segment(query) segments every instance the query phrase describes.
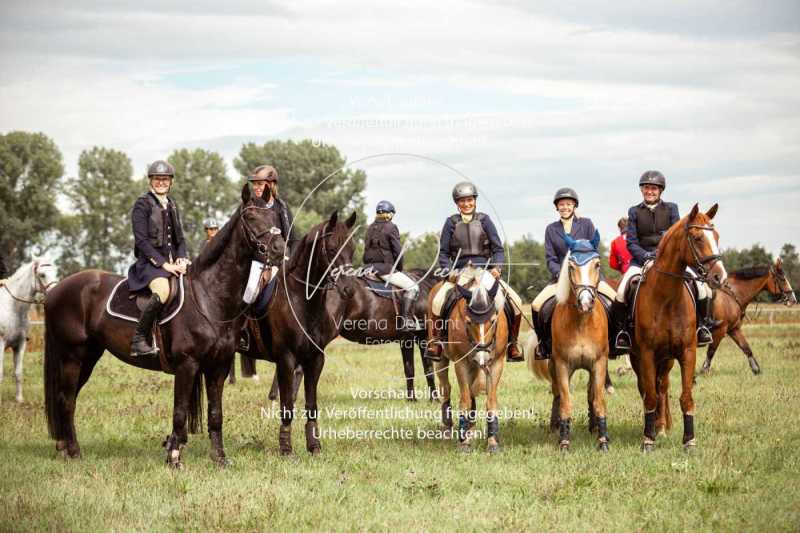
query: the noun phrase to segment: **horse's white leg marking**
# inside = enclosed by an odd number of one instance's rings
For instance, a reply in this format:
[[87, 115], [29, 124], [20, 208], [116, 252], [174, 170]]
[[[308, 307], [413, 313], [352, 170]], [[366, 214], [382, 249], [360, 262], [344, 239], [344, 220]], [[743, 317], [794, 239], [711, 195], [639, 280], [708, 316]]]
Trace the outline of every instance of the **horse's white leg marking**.
[[23, 402], [22, 384], [23, 376], [23, 360], [26, 348], [27, 339], [23, 336], [14, 351], [14, 374], [16, 385], [16, 400], [19, 404]]

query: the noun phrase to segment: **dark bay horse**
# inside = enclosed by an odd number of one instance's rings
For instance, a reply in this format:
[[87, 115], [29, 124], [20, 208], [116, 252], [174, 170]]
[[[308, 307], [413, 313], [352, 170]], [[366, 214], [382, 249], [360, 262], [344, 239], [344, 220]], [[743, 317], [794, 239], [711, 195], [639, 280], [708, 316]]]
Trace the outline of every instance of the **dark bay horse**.
[[[353, 291], [343, 315], [336, 318], [340, 336], [352, 342], [367, 345], [396, 343], [400, 345], [406, 384], [406, 400], [416, 402], [417, 396], [414, 387], [415, 368], [414, 361], [414, 350], [418, 347], [431, 401], [435, 399], [436, 390], [432, 363], [422, 356], [426, 339], [426, 330], [406, 332], [398, 330], [398, 309], [393, 300], [378, 296], [361, 281], [354, 280], [350, 286]], [[412, 269], [404, 272], [418, 282], [419, 294], [414, 309], [414, 316], [425, 325], [428, 293], [438, 280], [423, 269]], [[278, 397], [277, 370], [269, 396], [273, 400]], [[302, 368], [297, 368], [295, 375], [295, 385], [302, 377]]]
[[[192, 432], [197, 432], [202, 414], [202, 384], [204, 376], [208, 399], [208, 428], [212, 449], [212, 459], [220, 465], [226, 464], [222, 433], [222, 393], [242, 324], [245, 319], [242, 298], [253, 258], [270, 265], [278, 265], [283, 256], [284, 240], [272, 230], [280, 223], [275, 211], [267, 208], [263, 197], [253, 197], [247, 184], [242, 191], [242, 202], [231, 218], [190, 267], [186, 277], [186, 298], [182, 309], [171, 321], [161, 327], [165, 350], [175, 375], [172, 432], [166, 441], [168, 465], [181, 468], [181, 452], [187, 441], [187, 421]], [[74, 419], [77, 395], [91, 375], [93, 368], [105, 350], [131, 365], [151, 370], [163, 370], [158, 358], [130, 357], [129, 347], [135, 324], [109, 315], [106, 311], [106, 302], [112, 290], [122, 277], [97, 270], [87, 270], [68, 276], [48, 293], [45, 303], [45, 360], [44, 377], [46, 412], [50, 436], [57, 441], [56, 448], [66, 458], [80, 457], [80, 449], [75, 430]]]
[[708, 374], [711, 369], [712, 360], [721, 342], [726, 335], [730, 336], [746, 356], [752, 372], [757, 375], [761, 372], [760, 366], [755, 358], [742, 329], [747, 307], [761, 292], [766, 291], [773, 296], [779, 297], [781, 302], [788, 306], [796, 304], [797, 299], [783, 269], [781, 259], [777, 258], [774, 264], [743, 269], [729, 273], [727, 283], [718, 289], [714, 302], [714, 317], [722, 323], [712, 331], [713, 341], [708, 347], [705, 361], [702, 368], [703, 374]]
[[305, 427], [306, 447], [311, 454], [318, 454], [321, 450], [318, 426], [317, 386], [324, 363], [325, 348], [339, 333], [337, 324], [353, 291], [352, 280], [346, 277], [334, 277], [336, 267], [348, 267], [351, 263], [354, 250], [353, 238], [356, 212], [344, 222], [338, 222], [338, 213], [334, 212], [328, 220], [313, 227], [298, 243], [288, 264], [277, 273], [278, 280], [275, 295], [268, 305], [266, 316], [259, 323], [270, 353], [263, 354], [249, 353], [251, 357], [268, 360], [276, 363], [280, 398], [280, 415], [279, 450], [282, 455], [292, 454], [291, 425], [294, 418], [294, 407], [298, 378], [303, 377], [307, 423]]
[[682, 391], [680, 399], [684, 425], [683, 444], [687, 451], [696, 445], [694, 433], [694, 404], [692, 393], [697, 348], [695, 303], [683, 282], [695, 280], [685, 272], [690, 266], [710, 282], [718, 284], [724, 282], [727, 276], [718, 247], [719, 236], [711, 222], [718, 209], [717, 203], [706, 213], [701, 213], [696, 203], [689, 215], [676, 222], [663, 236], [658, 246], [656, 259], [643, 275], [635, 305], [635, 331], [631, 362], [638, 379], [638, 385], [644, 406], [644, 433], [642, 449], [646, 452], [653, 451], [657, 432], [661, 432], [672, 427], [669, 411], [669, 373], [676, 359], [681, 368]]
[[[557, 304], [553, 312], [552, 325], [552, 354], [548, 364], [553, 396], [551, 430], [555, 424], [559, 429], [560, 435], [559, 447], [563, 452], [570, 448], [572, 405], [570, 391], [570, 379], [576, 369], [586, 369], [590, 375], [587, 392], [589, 412], [589, 430], [598, 432], [598, 450], [607, 452], [609, 443], [606, 418], [605, 383], [607, 372], [609, 346], [608, 341], [608, 322], [606, 313], [598, 299], [597, 287], [600, 281], [600, 258], [597, 248], [600, 234], [596, 234], [594, 241], [574, 240], [566, 234], [569, 251], [562, 264], [556, 291]], [[531, 357], [528, 362], [532, 370], [536, 359]]]
[[[453, 307], [447, 320], [447, 341], [444, 346], [442, 361], [435, 363], [442, 403], [442, 421], [446, 432], [452, 429], [451, 390], [448, 374], [449, 364], [453, 363], [459, 386], [459, 422], [458, 445], [460, 451], [468, 452], [472, 450], [472, 441], [476, 437], [474, 429], [477, 420], [476, 397], [482, 392], [486, 393], [487, 443], [487, 452], [494, 453], [500, 451], [498, 408], [498, 389], [505, 362], [505, 355], [508, 344], [509, 330], [506, 313], [496, 311], [495, 297], [500, 285], [496, 279], [489, 291], [477, 280], [472, 288], [465, 288], [458, 285], [453, 289], [459, 291], [461, 297]], [[430, 311], [436, 292], [443, 286], [440, 281], [430, 292], [428, 300], [429, 317], [434, 315]], [[428, 328], [431, 337], [433, 324], [429, 321]]]

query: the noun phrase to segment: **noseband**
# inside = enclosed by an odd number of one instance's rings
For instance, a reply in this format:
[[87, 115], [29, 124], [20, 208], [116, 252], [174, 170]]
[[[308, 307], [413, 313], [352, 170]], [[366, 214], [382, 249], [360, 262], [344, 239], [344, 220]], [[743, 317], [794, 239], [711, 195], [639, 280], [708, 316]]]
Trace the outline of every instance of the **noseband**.
[[[274, 226], [257, 235], [249, 224], [244, 216], [244, 212], [250, 209], [265, 210], [270, 208], [255, 206], [248, 206], [242, 209], [240, 220], [248, 243], [256, 254], [265, 257], [263, 263], [268, 266], [273, 266], [268, 255], [269, 247], [275, 237], [281, 234], [280, 227]], [[264, 241], [258, 238], [265, 234], [269, 234], [268, 238]]]
[[[596, 300], [598, 292], [597, 286], [593, 285], [583, 284], [574, 284], [570, 275], [570, 285], [576, 300], [575, 305], [576, 308], [580, 308], [580, 295], [583, 291], [587, 291], [591, 294], [592, 300]], [[571, 264], [574, 264], [571, 259]]]

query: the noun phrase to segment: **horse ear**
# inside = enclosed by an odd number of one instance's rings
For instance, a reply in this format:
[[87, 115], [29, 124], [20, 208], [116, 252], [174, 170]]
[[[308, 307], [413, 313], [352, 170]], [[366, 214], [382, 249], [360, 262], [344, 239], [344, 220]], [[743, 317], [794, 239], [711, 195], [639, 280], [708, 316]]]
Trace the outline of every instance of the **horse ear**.
[[565, 233], [564, 235], [564, 239], [569, 249], [572, 250], [574, 246], [576, 241], [569, 235]]
[[710, 219], [708, 220], [713, 219], [717, 212], [718, 208], [718, 204], [716, 203], [706, 212], [706, 216]]
[[592, 246], [595, 250], [598, 250], [598, 248], [600, 241], [600, 237], [599, 230], [596, 229], [594, 234], [590, 242]]
[[781, 257], [778, 257], [775, 262], [775, 266], [777, 269], [781, 269], [782, 267], [782, 261]]
[[689, 212], [688, 220], [692, 220], [696, 217], [699, 212], [699, 207], [697, 203], [693, 205], [693, 207], [690, 213]]
[[251, 197], [251, 191], [250, 186], [247, 182], [243, 187], [241, 196], [242, 198], [242, 204], [246, 204], [250, 201]]
[[332, 213], [329, 219], [327, 226], [329, 230], [331, 230], [335, 227], [338, 222], [338, 210]]
[[348, 228], [352, 228], [354, 225], [357, 219], [357, 213], [355, 210], [351, 215], [346, 221], [345, 223]]

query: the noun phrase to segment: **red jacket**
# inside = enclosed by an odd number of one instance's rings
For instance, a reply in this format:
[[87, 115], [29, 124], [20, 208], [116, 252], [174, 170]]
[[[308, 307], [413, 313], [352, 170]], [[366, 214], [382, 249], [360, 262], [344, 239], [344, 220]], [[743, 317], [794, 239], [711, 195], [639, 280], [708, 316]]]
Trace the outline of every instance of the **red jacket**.
[[627, 247], [627, 242], [623, 233], [612, 241], [609, 257], [609, 263], [612, 268], [624, 274], [629, 267], [632, 257]]

